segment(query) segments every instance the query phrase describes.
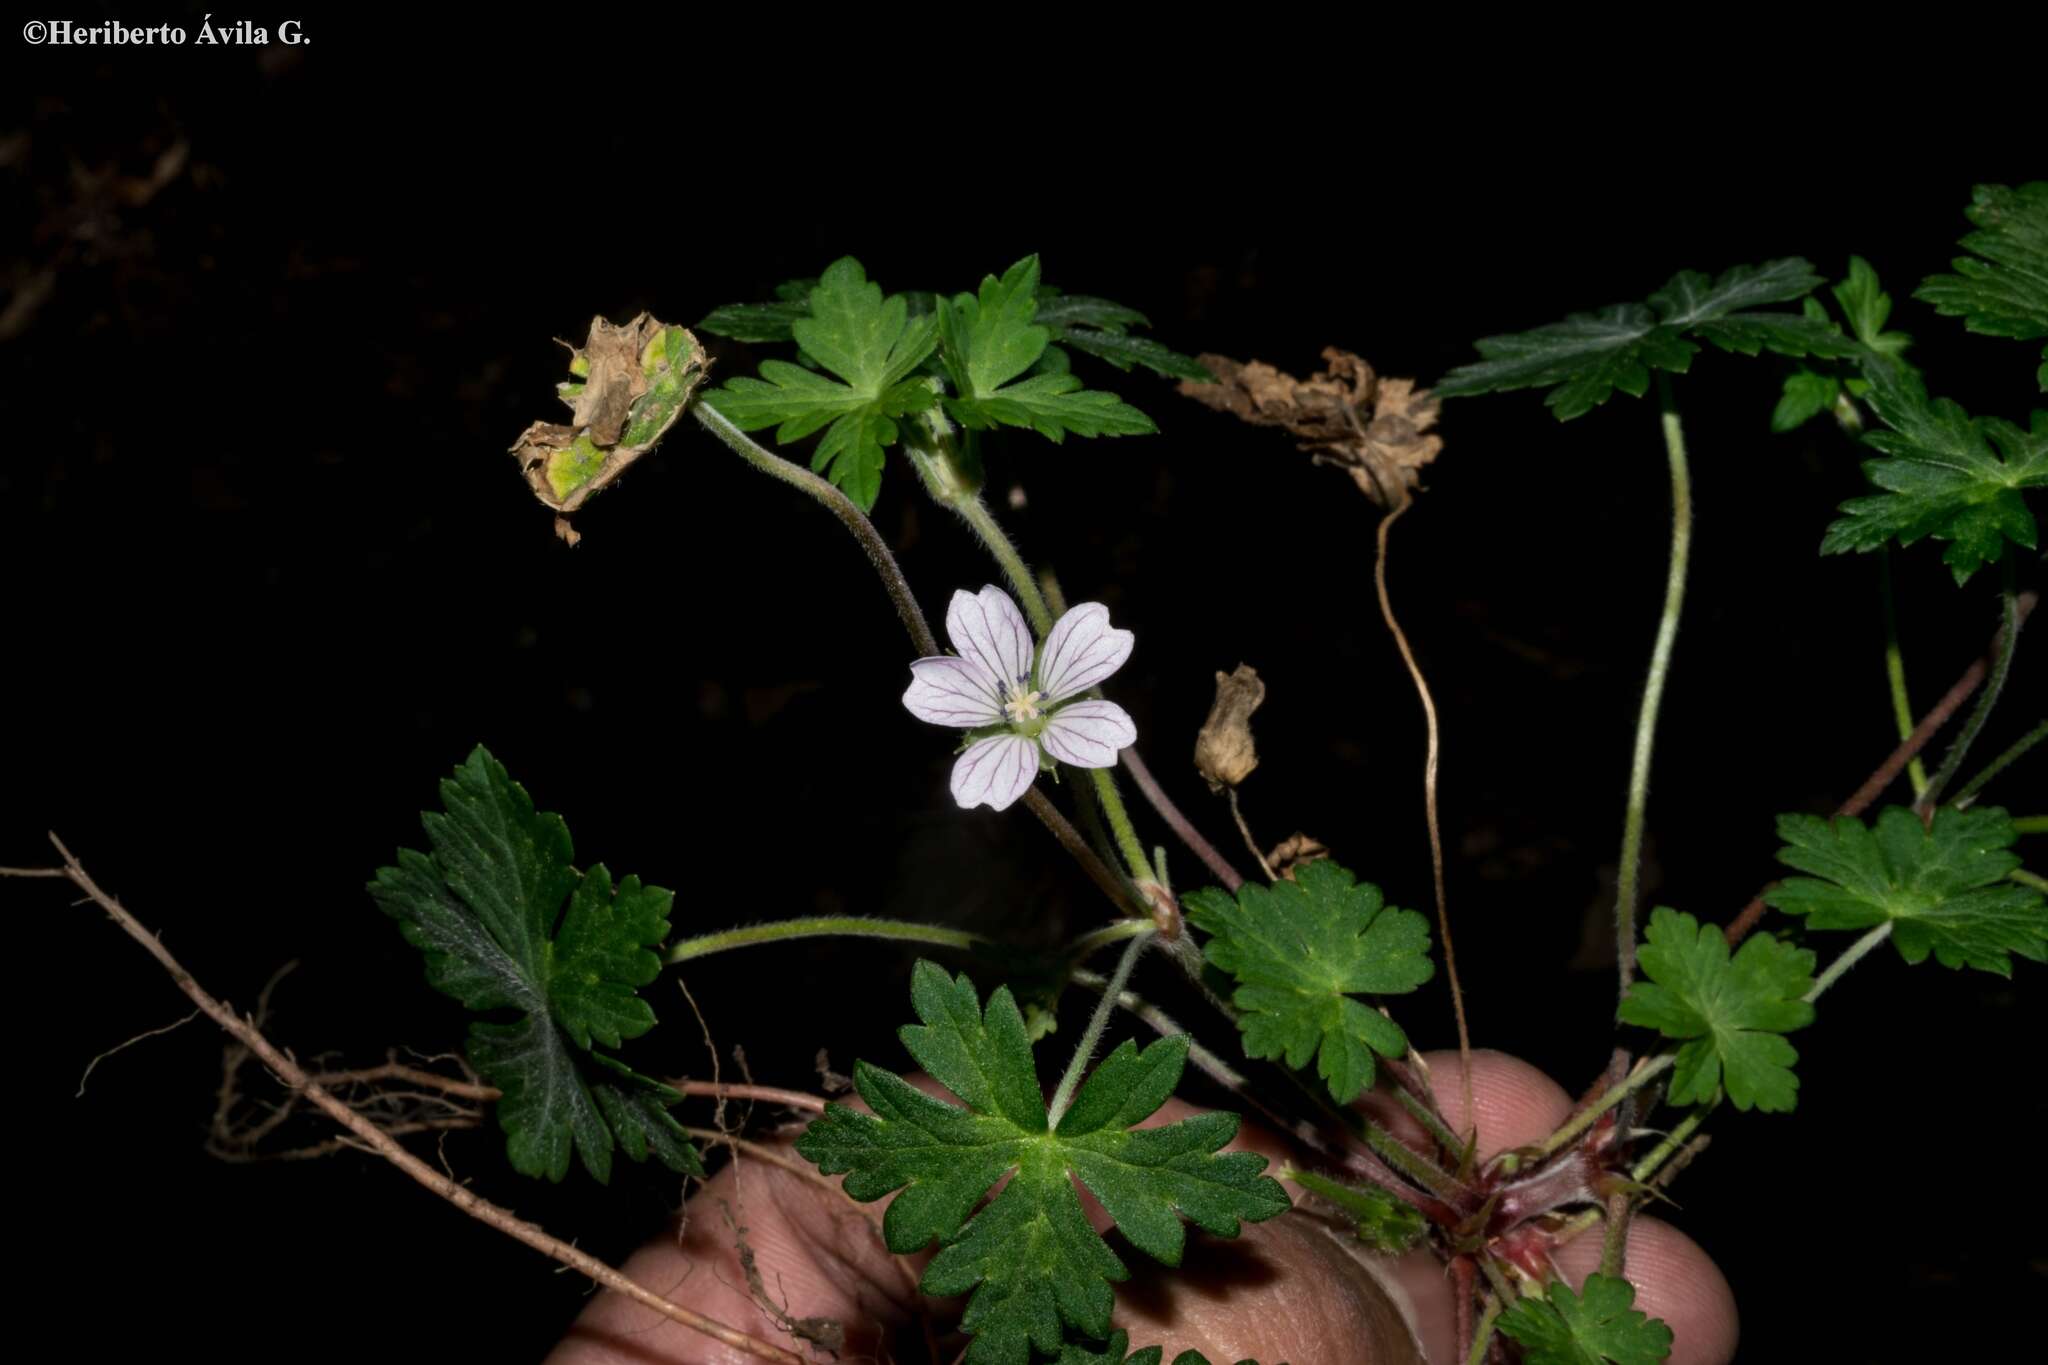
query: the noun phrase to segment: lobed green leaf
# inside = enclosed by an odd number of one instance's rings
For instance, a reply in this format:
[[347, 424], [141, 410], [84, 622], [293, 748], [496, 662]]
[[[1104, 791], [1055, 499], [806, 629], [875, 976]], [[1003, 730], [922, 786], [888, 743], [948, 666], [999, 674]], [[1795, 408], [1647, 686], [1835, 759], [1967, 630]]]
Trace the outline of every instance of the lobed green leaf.
[[1298, 1069], [1313, 1060], [1334, 1101], [1347, 1104], [1374, 1083], [1376, 1054], [1396, 1058], [1407, 1052], [1408, 1040], [1398, 1025], [1354, 996], [1411, 992], [1432, 977], [1427, 920], [1414, 911], [1385, 907], [1379, 890], [1326, 858], [1299, 868], [1295, 879], [1266, 886], [1247, 882], [1234, 897], [1211, 888], [1183, 898], [1189, 921], [1212, 936], [1203, 950], [1209, 962], [1238, 982], [1231, 1001], [1242, 1013], [1238, 1024], [1247, 1056], [1284, 1059]]
[[1787, 879], [1764, 895], [1768, 905], [1802, 917], [1812, 929], [1858, 930], [1893, 921], [1892, 940], [1907, 963], [1919, 964], [1931, 954], [1947, 968], [1971, 967], [2009, 977], [2012, 953], [2036, 961], [2048, 961], [2048, 901], [2036, 890], [2005, 880], [2022, 862], [2010, 849], [2019, 837], [2008, 814], [2000, 808], [1940, 809], [1928, 827], [1910, 810], [1894, 806], [1881, 811], [1874, 829], [1848, 816], [1830, 821], [1807, 815], [1781, 815], [1777, 828], [1786, 845], [1777, 855], [1782, 863], [1812, 875]]
[[[2034, 181], [2015, 188], [1998, 185], [1978, 185], [1966, 214], [1980, 229], [1961, 238], [1960, 245], [1972, 254], [1951, 261], [1956, 274], [1931, 276], [1916, 290], [1915, 297], [1930, 303], [1943, 315], [1962, 317], [1969, 331], [2027, 341], [2048, 336], [2048, 181]], [[2036, 377], [2042, 391], [2048, 393], [2048, 346]]]
[[1523, 1346], [1526, 1365], [1655, 1365], [1669, 1356], [1674, 1338], [1667, 1325], [1633, 1308], [1635, 1289], [1627, 1280], [1602, 1274], [1589, 1275], [1578, 1294], [1562, 1281], [1553, 1281], [1544, 1296], [1524, 1295], [1499, 1317], [1500, 1331]]

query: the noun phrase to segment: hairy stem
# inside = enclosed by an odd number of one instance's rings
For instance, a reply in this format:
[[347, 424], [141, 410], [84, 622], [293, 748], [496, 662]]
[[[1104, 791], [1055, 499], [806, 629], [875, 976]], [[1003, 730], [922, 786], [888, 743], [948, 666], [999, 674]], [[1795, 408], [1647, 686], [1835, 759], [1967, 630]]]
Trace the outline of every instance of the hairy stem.
[[1484, 1365], [1493, 1341], [1496, 1321], [1503, 1311], [1503, 1303], [1497, 1294], [1489, 1293], [1473, 1333], [1471, 1347], [1464, 1357], [1465, 1365]]
[[1162, 788], [1136, 749], [1132, 747], [1121, 751], [1120, 760], [1142, 795], [1182, 842], [1204, 865], [1226, 890], [1234, 894], [1245, 879], [1193, 825]]
[[1803, 999], [1809, 1003], [1816, 1000], [1862, 958], [1890, 937], [1895, 921], [1887, 919], [1860, 937], [1837, 957], [1816, 980], [1815, 984]]
[[[1895, 600], [1891, 549], [1889, 545], [1879, 548], [1879, 571], [1885, 638], [1885, 660], [1888, 683], [1899, 740], [1904, 741], [1912, 735], [1914, 721], [1902, 658]], [[1908, 765], [1909, 778], [1916, 798], [1926, 791], [1928, 779], [1923, 762], [1916, 756]]]
[[1424, 778], [1425, 810], [1440, 938], [1452, 1001], [1459, 1045], [1461, 1087], [1468, 1123], [1477, 1123], [1473, 1098], [1469, 1031], [1448, 917], [1443, 849], [1438, 810], [1438, 777], [1440, 754], [1440, 729], [1433, 697], [1407, 638], [1393, 610], [1387, 579], [1388, 546], [1391, 527], [1412, 503], [1403, 502], [1382, 517], [1376, 538], [1375, 585], [1382, 616], [1394, 639], [1425, 713], [1427, 747]]
[[1155, 872], [1116, 787], [1112, 769], [1088, 769], [1090, 779], [1101, 810], [1107, 819], [1119, 849], [1127, 864], [1133, 881], [1141, 886], [1157, 883]]
[[394, 1138], [313, 1081], [296, 1062], [226, 1004], [209, 994], [135, 917], [97, 885], [63, 843], [50, 836], [64, 862], [63, 874], [156, 960], [188, 998], [291, 1088], [404, 1174], [465, 1213], [657, 1313], [757, 1359], [803, 1365], [804, 1357], [690, 1310], [639, 1284], [613, 1267], [480, 1196], [460, 1182], [441, 1173], [401, 1146]]
[[1116, 1007], [1138, 959], [1151, 939], [1151, 925], [1144, 925], [1124, 951], [1077, 1045], [1073, 1055], [1055, 1091], [1048, 1109], [1048, 1126], [1055, 1130], [1071, 1103], [1105, 1030], [1109, 1016]]
[[840, 936], [908, 941], [964, 950], [988, 941], [981, 936], [947, 927], [873, 918], [844, 916], [803, 918], [735, 928], [679, 941], [668, 948], [667, 961], [673, 964], [736, 948], [815, 937]]
[[1945, 787], [1957, 774], [1965, 757], [1986, 724], [2000, 697], [2011, 667], [2023, 618], [2013, 585], [2014, 561], [2009, 556], [2006, 562], [2007, 583], [2002, 596], [2004, 620], [1994, 644], [1994, 656], [1986, 685], [1962, 730], [1944, 758], [1943, 762], [1915, 803], [1915, 810], [1925, 818], [1938, 802]]
[[1958, 808], [1966, 808], [1990, 781], [2033, 748], [2048, 739], [2048, 719], [2038, 724], [1976, 775], [1959, 791], [1950, 804]]
[[935, 656], [941, 651], [908, 584], [885, 541], [860, 508], [837, 487], [816, 474], [763, 448], [710, 405], [699, 401], [689, 407], [698, 422], [757, 469], [804, 492], [832, 512], [852, 534], [880, 576], [901, 621], [923, 656]]
[[1685, 592], [1692, 528], [1691, 488], [1683, 431], [1668, 379], [1661, 371], [1658, 376], [1662, 423], [1672, 491], [1672, 528], [1666, 591], [1637, 724], [1618, 877], [1615, 913], [1619, 995], [1625, 997], [1635, 976], [1637, 904], [1649, 782], [1658, 714], [1677, 633]]
[[1099, 928], [1081, 936], [1064, 950], [1062, 956], [1073, 963], [1083, 961], [1101, 948], [1113, 943], [1153, 932], [1153, 927], [1149, 920], [1127, 918]]
[[[1834, 813], [1837, 818], [1858, 816], [1879, 798], [1907, 765], [1978, 688], [1992, 669], [1992, 657], [1981, 657], [1973, 662], [1929, 712], [1924, 715], [1914, 730]], [[1730, 946], [1739, 944], [1765, 912], [1765, 907], [1760, 891], [1727, 926], [1725, 933]], [[2018, 619], [2023, 622], [2038, 602], [2037, 594], [2032, 589], [2018, 594], [2016, 601]], [[1994, 640], [1994, 655], [1999, 641]]]
[[1668, 1069], [1676, 1060], [1676, 1052], [1665, 1052], [1643, 1061], [1623, 1080], [1612, 1086], [1580, 1111], [1536, 1148], [1536, 1158], [1546, 1158], [1569, 1145], [1589, 1128], [1604, 1114], [1618, 1105], [1630, 1094]]

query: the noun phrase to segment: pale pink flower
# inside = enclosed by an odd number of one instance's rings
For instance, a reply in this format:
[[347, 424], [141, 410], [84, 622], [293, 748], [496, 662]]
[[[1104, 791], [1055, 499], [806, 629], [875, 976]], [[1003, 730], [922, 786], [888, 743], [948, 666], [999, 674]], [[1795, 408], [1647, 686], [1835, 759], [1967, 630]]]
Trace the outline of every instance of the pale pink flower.
[[1010, 596], [991, 584], [976, 595], [957, 590], [947, 610], [947, 633], [958, 656], [923, 657], [912, 664], [913, 680], [902, 701], [922, 721], [969, 731], [969, 741], [953, 766], [951, 792], [962, 809], [984, 804], [1002, 811], [1026, 793], [1047, 758], [1084, 768], [1114, 767], [1120, 749], [1135, 742], [1135, 726], [1123, 708], [1105, 700], [1075, 698], [1113, 674], [1127, 659], [1135, 641], [1131, 631], [1111, 628], [1104, 604], [1082, 603], [1063, 614], [1034, 653], [1031, 630]]

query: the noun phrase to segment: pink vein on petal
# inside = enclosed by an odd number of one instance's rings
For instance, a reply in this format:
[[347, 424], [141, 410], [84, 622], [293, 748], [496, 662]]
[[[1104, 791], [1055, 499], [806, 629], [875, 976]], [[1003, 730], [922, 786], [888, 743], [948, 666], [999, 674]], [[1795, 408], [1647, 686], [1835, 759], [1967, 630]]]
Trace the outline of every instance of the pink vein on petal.
[[1046, 695], [1047, 702], [1056, 702], [1102, 682], [1116, 672], [1128, 658], [1135, 642], [1132, 631], [1109, 627], [1109, 610], [1104, 604], [1091, 602], [1075, 606], [1062, 616], [1049, 633], [1040, 654], [1037, 685]]
[[1114, 703], [1101, 700], [1082, 700], [1064, 707], [1051, 717], [1040, 737], [1043, 747], [1057, 759], [1082, 768], [1109, 768], [1117, 763], [1119, 750], [1136, 742], [1136, 729], [1128, 713]]
[[911, 666], [913, 680], [903, 696], [903, 703], [914, 716], [929, 723], [967, 730], [1004, 720], [997, 680], [972, 660], [940, 656], [916, 660]]
[[976, 742], [957, 758], [951, 777], [951, 792], [962, 809], [984, 804], [999, 812], [1014, 803], [1030, 788], [1038, 770], [1038, 747], [1032, 741], [1016, 735], [1000, 735]]

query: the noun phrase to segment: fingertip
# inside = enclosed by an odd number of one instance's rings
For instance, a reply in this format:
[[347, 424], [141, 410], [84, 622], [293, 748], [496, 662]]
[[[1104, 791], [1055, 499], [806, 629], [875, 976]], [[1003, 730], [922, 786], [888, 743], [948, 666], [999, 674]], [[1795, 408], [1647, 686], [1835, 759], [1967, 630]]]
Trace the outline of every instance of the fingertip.
[[[1631, 1224], [1627, 1250], [1627, 1278], [1637, 1289], [1636, 1307], [1653, 1318], [1662, 1319], [1673, 1331], [1673, 1346], [1668, 1365], [1724, 1365], [1733, 1358], [1739, 1336], [1739, 1317], [1731, 1286], [1705, 1251], [1676, 1228], [1655, 1218], [1639, 1217]], [[1557, 1265], [1575, 1287], [1598, 1267], [1601, 1250], [1599, 1236], [1590, 1234], [1568, 1244], [1556, 1253]]]
[[[1471, 1095], [1478, 1126], [1480, 1155], [1483, 1159], [1501, 1151], [1538, 1142], [1549, 1135], [1570, 1113], [1573, 1099], [1554, 1080], [1530, 1064], [1508, 1054], [1490, 1049], [1474, 1049], [1471, 1054]], [[1460, 1134], [1470, 1129], [1472, 1118], [1467, 1109], [1459, 1055], [1454, 1050], [1422, 1053], [1443, 1118]]]

